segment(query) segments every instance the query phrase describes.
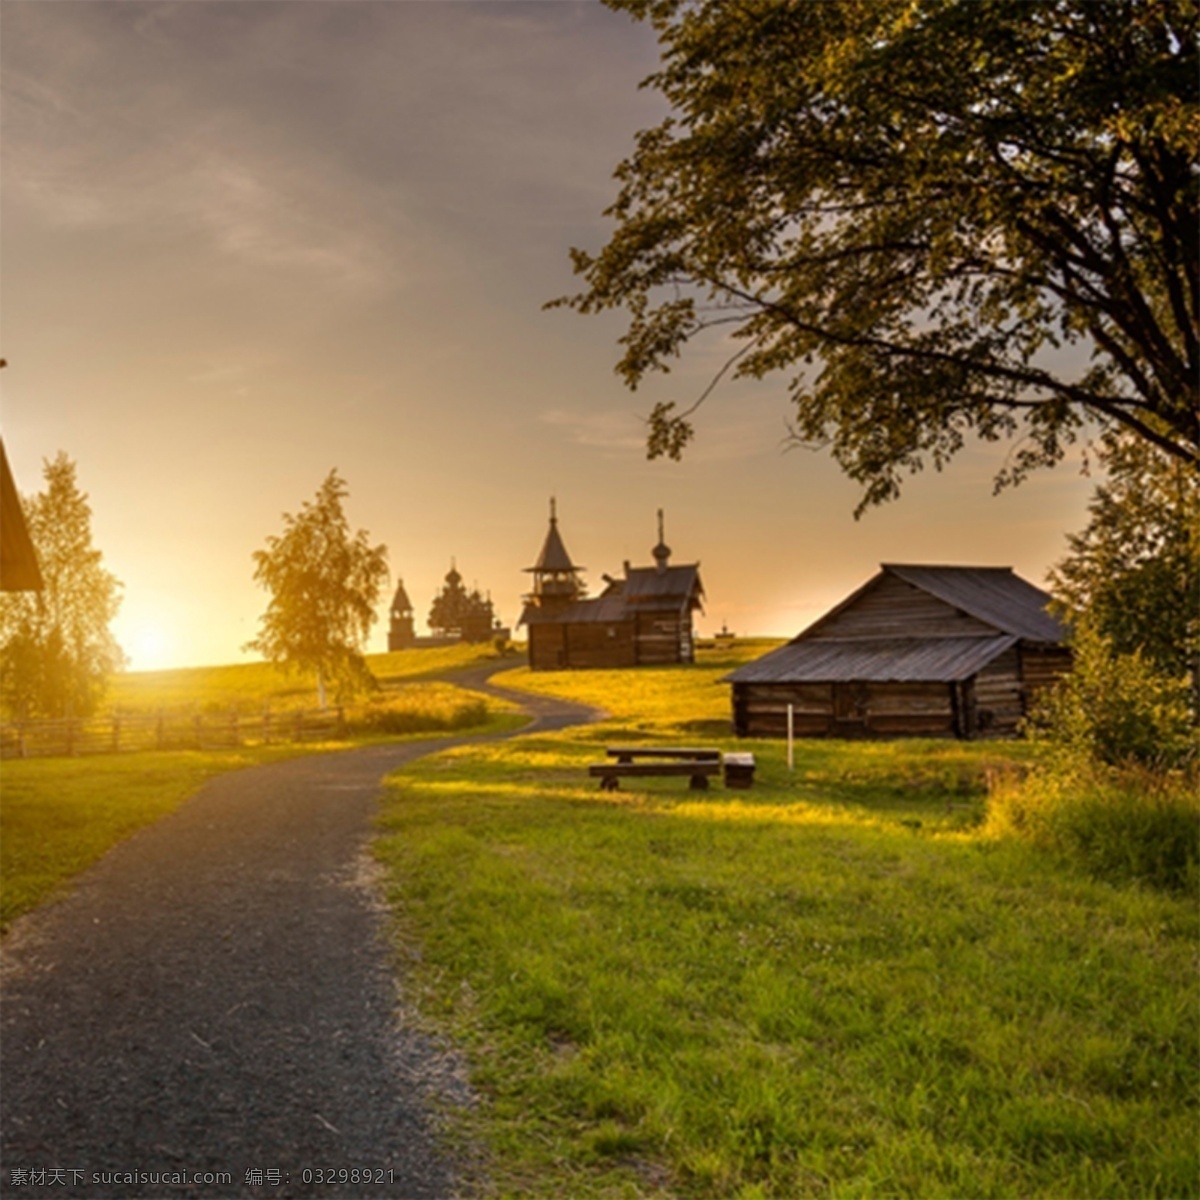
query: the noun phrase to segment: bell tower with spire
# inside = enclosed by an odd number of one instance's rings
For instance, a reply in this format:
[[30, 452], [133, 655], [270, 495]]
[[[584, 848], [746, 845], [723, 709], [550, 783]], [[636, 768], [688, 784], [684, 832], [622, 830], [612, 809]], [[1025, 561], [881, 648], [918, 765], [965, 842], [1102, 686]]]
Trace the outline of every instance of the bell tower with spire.
[[389, 610], [390, 622], [388, 636], [388, 651], [395, 651], [412, 647], [416, 641], [412, 606], [401, 578], [400, 579]]
[[549, 526], [541, 552], [535, 564], [525, 570], [533, 575], [533, 590], [527, 597], [526, 620], [533, 614], [549, 616], [560, 612], [585, 596], [586, 592], [580, 573], [583, 568], [573, 564], [558, 530], [555, 498], [550, 499], [550, 513]]

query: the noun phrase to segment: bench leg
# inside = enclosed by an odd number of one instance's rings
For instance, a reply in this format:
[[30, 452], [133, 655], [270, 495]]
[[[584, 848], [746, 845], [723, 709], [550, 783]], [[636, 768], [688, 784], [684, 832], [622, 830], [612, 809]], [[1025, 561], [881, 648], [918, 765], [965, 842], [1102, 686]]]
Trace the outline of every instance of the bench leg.
[[608, 791], [615, 791], [619, 790], [619, 779], [614, 775], [606, 775], [601, 778], [600, 786], [601, 790]]
[[690, 781], [690, 790], [706, 790], [709, 786], [709, 781], [707, 775], [692, 775]]

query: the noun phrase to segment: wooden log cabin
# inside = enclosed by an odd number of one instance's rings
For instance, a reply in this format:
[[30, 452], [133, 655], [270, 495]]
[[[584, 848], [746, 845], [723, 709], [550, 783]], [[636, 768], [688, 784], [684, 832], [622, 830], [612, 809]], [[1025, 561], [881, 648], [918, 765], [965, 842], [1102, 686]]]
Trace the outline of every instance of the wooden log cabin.
[[1006, 568], [884, 564], [873, 578], [790, 642], [725, 677], [732, 685], [733, 725], [738, 736], [786, 736], [788, 705], [792, 705], [794, 735], [850, 737], [939, 736], [966, 738], [1015, 735], [1038, 690], [1055, 682], [1071, 666], [1065, 628], [1047, 610], [1049, 595]]
[[654, 567], [634, 567], [625, 562], [622, 579], [604, 575], [605, 588], [598, 596], [587, 598], [580, 567], [572, 562], [558, 529], [555, 504], [552, 499], [549, 528], [538, 560], [527, 571], [533, 574], [533, 589], [526, 599], [521, 621], [528, 629], [529, 662], [533, 670], [613, 668], [694, 662], [693, 611], [702, 607], [704, 593], [697, 564], [673, 565], [663, 535], [663, 516], [659, 510], [659, 540], [652, 552]]

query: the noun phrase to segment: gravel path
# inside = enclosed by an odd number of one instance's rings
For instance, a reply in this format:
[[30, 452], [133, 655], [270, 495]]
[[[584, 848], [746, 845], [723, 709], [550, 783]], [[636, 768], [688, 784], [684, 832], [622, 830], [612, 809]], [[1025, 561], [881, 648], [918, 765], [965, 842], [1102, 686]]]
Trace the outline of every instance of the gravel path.
[[[439, 1147], [429, 1119], [430, 1099], [462, 1088], [441, 1050], [403, 1022], [367, 843], [384, 775], [398, 766], [473, 737], [368, 747], [248, 769], [214, 779], [176, 812], [116, 847], [61, 900], [17, 922], [5, 940], [0, 1020], [3, 1115], [0, 1195], [7, 1197], [372, 1197], [406, 1200], [455, 1196], [455, 1166]], [[595, 719], [591, 709], [491, 687], [484, 679], [493, 667], [457, 676], [456, 682], [519, 700], [535, 719], [522, 733]]]

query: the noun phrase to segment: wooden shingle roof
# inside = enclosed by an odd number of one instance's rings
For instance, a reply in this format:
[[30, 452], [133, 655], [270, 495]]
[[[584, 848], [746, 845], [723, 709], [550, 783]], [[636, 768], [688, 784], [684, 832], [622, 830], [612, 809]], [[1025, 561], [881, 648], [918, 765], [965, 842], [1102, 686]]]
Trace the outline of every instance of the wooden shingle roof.
[[0, 591], [32, 591], [41, 590], [43, 583], [35, 549], [29, 534], [19, 496], [3, 445], [0, 440]]
[[555, 502], [552, 498], [548, 531], [536, 563], [531, 567], [525, 568], [527, 572], [540, 574], [571, 573], [585, 569], [572, 563], [558, 529]]
[[624, 582], [624, 592], [630, 604], [640, 607], [660, 607], [679, 608], [685, 605], [699, 606], [704, 590], [699, 575], [699, 563], [664, 567], [627, 568]]
[[883, 564], [881, 569], [1008, 634], [1030, 641], [1060, 643], [1066, 639], [1066, 628], [1046, 609], [1051, 599], [1049, 594], [1015, 574], [1010, 567], [968, 567]]
[[1011, 635], [989, 637], [897, 638], [846, 641], [796, 640], [726, 675], [723, 681], [739, 683], [954, 682], [967, 679], [1018, 641]]
[[[1047, 611], [1050, 595], [1019, 577], [1009, 567], [972, 567], [884, 564], [875, 576], [785, 645], [723, 677], [732, 683], [871, 682], [950, 682], [967, 679], [1018, 642], [1056, 645], [1065, 642], [1067, 629]], [[890, 578], [898, 579], [979, 623], [968, 636], [947, 630], [923, 635], [893, 631], [878, 635], [838, 636], [843, 623], [834, 620], [878, 589]]]

